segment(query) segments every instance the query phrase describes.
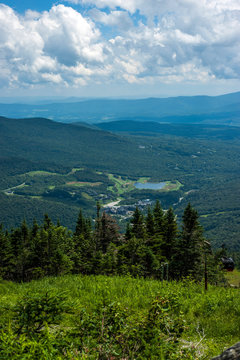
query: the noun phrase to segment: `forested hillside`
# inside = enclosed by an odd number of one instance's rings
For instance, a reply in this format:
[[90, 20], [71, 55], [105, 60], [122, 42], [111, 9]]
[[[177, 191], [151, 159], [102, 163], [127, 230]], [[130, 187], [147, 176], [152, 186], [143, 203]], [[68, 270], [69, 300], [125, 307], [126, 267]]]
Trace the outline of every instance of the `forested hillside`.
[[[19, 120], [0, 118], [0, 129], [1, 133], [0, 144], [0, 220], [6, 228], [19, 226], [24, 217], [30, 226], [35, 218], [40, 222], [44, 213], [48, 213], [55, 224], [59, 218], [62, 225], [74, 230], [75, 222], [80, 207], [89, 217], [94, 218], [96, 201], [99, 201], [109, 213], [116, 217], [123, 231], [137, 204], [145, 214], [148, 206], [159, 200], [163, 209], [173, 208], [180, 219], [189, 200], [198, 211], [200, 219], [206, 230], [206, 236], [216, 248], [225, 243], [230, 250], [239, 251], [239, 243], [238, 239], [240, 211], [239, 204], [239, 157], [240, 143], [237, 129], [211, 126], [189, 128], [187, 133], [185, 125], [159, 127], [158, 132], [146, 131], [146, 127], [139, 132], [115, 134], [77, 124], [63, 124], [40, 118]], [[156, 190], [146, 189], [140, 190], [135, 187], [135, 182], [144, 183], [164, 183], [163, 188]]]
[[200, 139], [202, 138], [210, 140], [211, 139], [220, 139], [224, 140], [239, 139], [240, 137], [240, 127], [235, 126], [229, 126], [202, 124], [191, 124], [182, 123], [178, 124], [172, 123], [170, 124], [153, 122], [149, 121], [148, 122], [140, 121], [126, 120], [124, 121], [119, 121], [105, 122], [96, 124], [96, 128], [97, 127], [103, 130], [118, 133], [122, 133], [134, 135], [147, 136], [171, 135], [192, 138], [196, 138]]

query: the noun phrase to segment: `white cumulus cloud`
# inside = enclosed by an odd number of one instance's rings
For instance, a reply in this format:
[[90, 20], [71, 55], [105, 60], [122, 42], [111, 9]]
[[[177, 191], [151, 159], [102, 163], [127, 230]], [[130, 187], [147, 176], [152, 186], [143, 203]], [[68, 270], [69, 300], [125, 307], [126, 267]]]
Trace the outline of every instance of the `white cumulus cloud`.
[[[0, 3], [0, 87], [34, 86], [43, 83], [68, 86], [81, 86], [91, 83], [119, 82], [134, 83], [160, 82], [169, 83], [191, 81], [205, 82], [215, 79], [240, 79], [240, 4], [239, 0], [128, 0], [64, 0], [70, 6], [60, 5], [53, 6], [50, 10], [39, 13], [30, 9], [22, 16], [7, 6]], [[70, 4], [81, 4], [81, 11], [71, 7]]]

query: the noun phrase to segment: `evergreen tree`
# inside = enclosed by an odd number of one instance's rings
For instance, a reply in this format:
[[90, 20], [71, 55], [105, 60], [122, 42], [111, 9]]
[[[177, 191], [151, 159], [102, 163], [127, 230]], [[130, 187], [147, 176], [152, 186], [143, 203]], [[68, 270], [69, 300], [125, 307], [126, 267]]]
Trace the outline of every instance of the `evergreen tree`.
[[128, 221], [126, 228], [125, 236], [125, 240], [130, 240], [130, 239], [132, 236], [130, 223]]
[[31, 259], [32, 266], [31, 273], [33, 277], [40, 277], [46, 275], [58, 275], [68, 273], [70, 272], [73, 266], [73, 262], [72, 259], [74, 251], [73, 241], [68, 230], [62, 226], [55, 226], [52, 222], [49, 217], [45, 215], [44, 220], [43, 226], [39, 230], [33, 241]]
[[43, 225], [45, 230], [49, 229], [52, 224], [52, 222], [47, 213], [46, 215], [45, 213], [44, 218], [44, 225]]
[[33, 224], [31, 230], [31, 237], [32, 239], [36, 237], [37, 234], [39, 229], [39, 225], [37, 223], [36, 219], [34, 219]]
[[75, 236], [85, 235], [87, 224], [86, 226], [86, 221], [84, 217], [83, 218], [82, 210], [80, 209], [78, 217], [76, 226], [75, 230], [74, 235]]
[[158, 199], [156, 202], [153, 210], [154, 220], [155, 234], [162, 235], [164, 231], [165, 221], [164, 216], [164, 212]]
[[30, 232], [27, 225], [25, 220], [24, 219], [20, 227], [20, 228], [15, 229], [11, 232], [10, 236], [10, 240], [13, 253], [14, 257], [14, 262], [13, 275], [16, 281], [25, 281], [26, 279], [26, 273], [28, 269], [29, 264], [30, 250]]
[[140, 262], [142, 265], [143, 273], [144, 277], [155, 277], [157, 274], [158, 276], [158, 270], [160, 266], [159, 262], [156, 255], [153, 253], [152, 249], [147, 246], [143, 246], [141, 249], [140, 254]]
[[74, 235], [73, 234], [74, 250], [73, 259], [74, 263], [73, 272], [76, 273], [90, 274], [92, 272], [93, 264], [93, 258], [95, 254], [96, 250], [96, 244], [94, 239], [92, 233], [91, 221], [83, 217], [82, 211], [80, 210], [78, 218]]
[[176, 247], [177, 237], [178, 228], [177, 226], [176, 217], [172, 208], [170, 207], [164, 216], [164, 223], [165, 223], [163, 235], [163, 239], [162, 250], [163, 256], [165, 256], [167, 260], [171, 260], [173, 253], [174, 255], [174, 248]]
[[133, 215], [133, 216], [131, 220], [132, 229], [131, 230], [132, 235], [139, 239], [144, 239], [146, 234], [144, 220], [144, 218], [141, 212], [137, 206], [136, 208]]
[[151, 236], [150, 237], [154, 236], [155, 232], [154, 219], [153, 214], [150, 207], [148, 207], [148, 210], [146, 218], [146, 226], [147, 236]]
[[141, 259], [143, 255], [143, 248], [145, 248], [144, 241], [142, 238], [137, 238], [133, 235], [128, 241], [119, 248], [118, 257], [118, 268], [121, 274], [131, 274], [134, 276], [140, 276], [144, 275], [143, 263]]
[[101, 232], [101, 221], [100, 214], [101, 206], [99, 202], [98, 201], [96, 205], [97, 207], [97, 215], [95, 221], [95, 236], [96, 250], [100, 250], [101, 248], [100, 240]]
[[203, 230], [199, 223], [198, 214], [196, 210], [192, 208], [190, 202], [185, 209], [182, 219], [182, 229], [179, 237], [175, 255], [173, 256], [172, 263], [172, 267], [175, 271], [175, 276], [179, 278], [190, 276], [196, 279], [200, 279], [202, 277], [203, 271], [202, 267], [203, 263], [203, 244], [204, 246]]
[[164, 213], [160, 205], [159, 201], [156, 201], [153, 211], [153, 214], [150, 208], [148, 208], [148, 213], [146, 219], [147, 236], [147, 240], [146, 243], [154, 257], [155, 257], [157, 262], [160, 263], [163, 257], [162, 252], [163, 239], [163, 235], [164, 227], [163, 228], [164, 220]]
[[104, 274], [109, 275], [113, 275], [118, 273], [118, 250], [117, 245], [111, 242], [108, 246], [107, 251], [106, 253], [102, 255], [101, 262], [101, 273]]
[[8, 280], [12, 280], [12, 273], [14, 264], [14, 260], [13, 253], [9, 237], [7, 233], [4, 233], [2, 224], [0, 224], [0, 279], [1, 277]]

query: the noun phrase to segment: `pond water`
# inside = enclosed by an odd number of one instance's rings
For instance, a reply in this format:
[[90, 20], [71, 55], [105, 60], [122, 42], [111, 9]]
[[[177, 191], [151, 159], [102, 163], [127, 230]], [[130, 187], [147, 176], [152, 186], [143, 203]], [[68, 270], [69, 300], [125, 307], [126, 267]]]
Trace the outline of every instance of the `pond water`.
[[147, 182], [145, 183], [136, 182], [134, 185], [137, 189], [144, 189], [155, 190], [159, 190], [163, 188], [166, 184], [166, 182], [154, 183]]

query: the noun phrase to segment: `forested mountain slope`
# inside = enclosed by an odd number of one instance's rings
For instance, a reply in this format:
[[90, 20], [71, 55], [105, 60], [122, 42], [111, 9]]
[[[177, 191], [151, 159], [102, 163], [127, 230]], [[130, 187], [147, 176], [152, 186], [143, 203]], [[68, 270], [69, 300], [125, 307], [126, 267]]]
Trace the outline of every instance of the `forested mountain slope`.
[[240, 139], [240, 127], [232, 126], [221, 125], [199, 124], [187, 124], [183, 122], [179, 124], [173, 123], [159, 123], [152, 121], [143, 121], [124, 120], [120, 121], [113, 121], [109, 122], [97, 123], [95, 126], [103, 130], [108, 131], [119, 133], [128, 133], [134, 135], [147, 135], [151, 136], [168, 135], [180, 136], [184, 137], [193, 138], [218, 139], [228, 140], [233, 139]]
[[[139, 134], [125, 136], [91, 128], [82, 125], [64, 124], [41, 118], [15, 120], [1, 117], [0, 122], [0, 221], [8, 227], [17, 226], [25, 216], [28, 223], [35, 217], [40, 220], [46, 211], [55, 222], [58, 218], [62, 223], [70, 228], [74, 227], [79, 208], [83, 208], [88, 215], [94, 217], [96, 200], [105, 205], [118, 202], [122, 214], [115, 214], [125, 224], [128, 206], [134, 206], [140, 201], [148, 199], [149, 203], [160, 200], [164, 209], [172, 206], [180, 217], [189, 200], [198, 211], [202, 224], [207, 228], [206, 235], [212, 239], [214, 247], [226, 242], [234, 250], [240, 250], [238, 235], [240, 231], [239, 184], [240, 167], [239, 162], [240, 142], [238, 136], [238, 129], [219, 127], [192, 127], [192, 131], [184, 125], [161, 127], [145, 132], [144, 125]], [[166, 182], [163, 190], [137, 190], [134, 185], [135, 181], [146, 182]]]

